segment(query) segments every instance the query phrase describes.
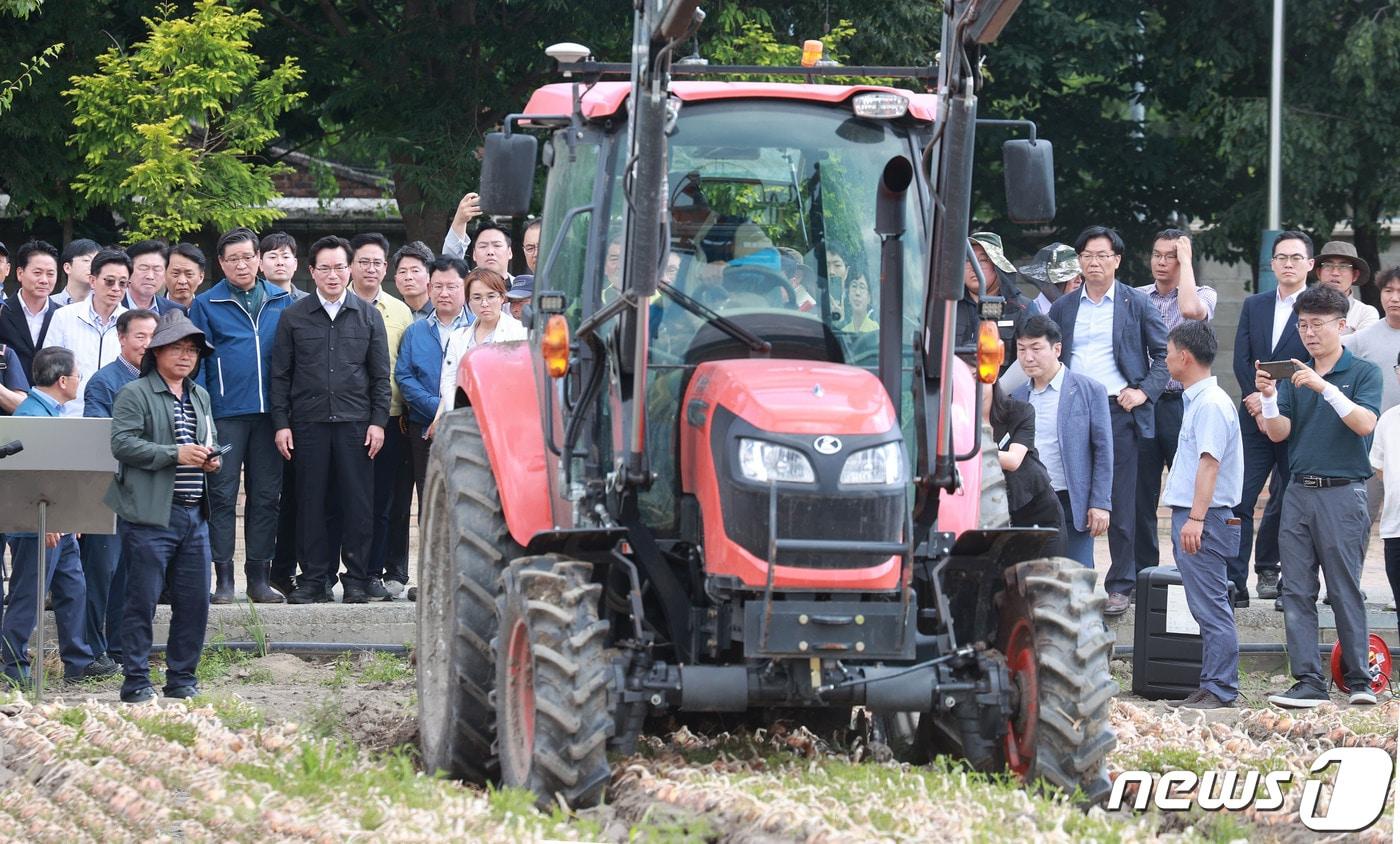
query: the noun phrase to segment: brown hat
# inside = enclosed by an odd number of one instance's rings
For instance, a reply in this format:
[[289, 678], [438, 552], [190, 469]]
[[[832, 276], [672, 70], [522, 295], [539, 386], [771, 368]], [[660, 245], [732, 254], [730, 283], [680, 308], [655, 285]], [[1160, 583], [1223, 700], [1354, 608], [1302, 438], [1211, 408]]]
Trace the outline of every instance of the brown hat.
[[1354, 245], [1348, 242], [1340, 241], [1328, 241], [1316, 256], [1319, 279], [1321, 275], [1320, 263], [1329, 258], [1335, 259], [1340, 258], [1350, 263], [1360, 274], [1355, 284], [1364, 285], [1370, 280], [1371, 268], [1358, 254]]
[[203, 331], [190, 321], [183, 310], [176, 308], [162, 314], [143, 358], [141, 369], [143, 375], [155, 367], [155, 351], [159, 348], [170, 345], [188, 337], [194, 337], [202, 359], [214, 351], [213, 346], [209, 344]]

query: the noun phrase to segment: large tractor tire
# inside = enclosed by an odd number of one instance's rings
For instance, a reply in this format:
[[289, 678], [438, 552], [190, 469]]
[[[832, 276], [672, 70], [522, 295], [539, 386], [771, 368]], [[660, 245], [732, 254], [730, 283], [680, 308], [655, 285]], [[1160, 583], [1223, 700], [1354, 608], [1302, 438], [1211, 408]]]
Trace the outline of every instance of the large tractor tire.
[[1010, 527], [1009, 505], [1005, 475], [1000, 465], [999, 452], [988, 423], [984, 422], [981, 425], [981, 446], [980, 450], [981, 470], [981, 480], [979, 514], [979, 528], [986, 530]]
[[502, 784], [534, 791], [542, 808], [560, 799], [573, 808], [586, 808], [600, 803], [610, 776], [605, 744], [614, 728], [614, 708], [609, 698], [613, 654], [607, 649], [609, 624], [597, 617], [602, 585], [590, 583], [591, 565], [556, 555], [523, 558], [513, 563], [503, 577], [503, 593], [498, 600], [499, 632], [493, 643], [497, 669], [495, 701]]
[[1109, 725], [1110, 704], [1118, 689], [1108, 666], [1114, 639], [1105, 629], [1101, 610], [1106, 596], [1095, 588], [1095, 572], [1063, 557], [1026, 561], [1006, 570], [1007, 588], [1001, 593], [999, 648], [1005, 655], [1013, 686], [1019, 691], [1019, 703], [1002, 746], [1007, 767], [1028, 783], [1042, 779], [1070, 793], [1081, 788], [1088, 804], [1103, 801], [1110, 789], [1105, 760], [1117, 741]]
[[425, 769], [483, 785], [499, 776], [495, 749], [495, 709], [490, 700], [497, 673], [489, 644], [497, 629], [496, 601], [500, 578], [510, 560], [524, 553], [508, 532], [496, 482], [473, 409], [465, 408], [447, 413], [440, 422], [430, 452], [426, 476], [418, 606], [417, 683], [421, 745]]

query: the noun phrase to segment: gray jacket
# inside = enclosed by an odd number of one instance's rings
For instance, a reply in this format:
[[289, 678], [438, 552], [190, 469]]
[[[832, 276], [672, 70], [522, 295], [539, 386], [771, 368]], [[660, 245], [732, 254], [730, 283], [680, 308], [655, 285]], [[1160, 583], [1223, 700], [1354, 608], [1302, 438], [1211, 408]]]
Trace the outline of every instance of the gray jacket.
[[[175, 398], [158, 372], [151, 370], [118, 391], [112, 410], [111, 450], [120, 465], [104, 501], [125, 521], [168, 528], [179, 452], [175, 437], [173, 405]], [[209, 394], [187, 377], [185, 383], [196, 417], [196, 443], [217, 442]], [[208, 517], [208, 477], [206, 473], [203, 512]]]

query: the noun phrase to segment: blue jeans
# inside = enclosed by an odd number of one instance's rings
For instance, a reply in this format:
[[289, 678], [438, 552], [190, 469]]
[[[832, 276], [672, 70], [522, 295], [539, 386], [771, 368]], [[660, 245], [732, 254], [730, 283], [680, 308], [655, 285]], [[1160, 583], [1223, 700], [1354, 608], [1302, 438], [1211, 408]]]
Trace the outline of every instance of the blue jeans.
[[[55, 548], [47, 550], [46, 588], [52, 595], [60, 654], [66, 677], [78, 677], [93, 661], [95, 655], [85, 640], [85, 586], [81, 559], [77, 542], [72, 534], [64, 534]], [[8, 534], [12, 560], [11, 601], [0, 624], [0, 647], [4, 674], [12, 680], [23, 682], [28, 681], [29, 669], [28, 642], [35, 626], [37, 537], [34, 533]]]
[[1175, 561], [1180, 572], [1189, 610], [1199, 627], [1202, 641], [1202, 664], [1199, 686], [1224, 701], [1233, 701], [1238, 695], [1239, 644], [1233, 609], [1229, 596], [1228, 566], [1239, 547], [1240, 526], [1226, 523], [1234, 516], [1230, 507], [1215, 507], [1207, 510], [1199, 550], [1194, 554], [1187, 554], [1181, 546], [1180, 535], [1190, 513], [1190, 507], [1172, 507], [1172, 538]]
[[106, 653], [116, 658], [121, 654], [117, 632], [120, 628], [120, 609], [124, 604], [123, 594], [116, 580], [121, 554], [121, 535], [86, 534], [79, 540], [85, 581], [86, 609], [85, 640], [96, 657]]
[[210, 558], [208, 524], [199, 508], [172, 505], [169, 528], [121, 521], [126, 577], [126, 603], [122, 625], [124, 667], [123, 694], [151, 686], [149, 667], [153, 620], [161, 590], [167, 589], [171, 604], [171, 618], [167, 647], [165, 692], [196, 685], [195, 673], [204, 644], [209, 610]]

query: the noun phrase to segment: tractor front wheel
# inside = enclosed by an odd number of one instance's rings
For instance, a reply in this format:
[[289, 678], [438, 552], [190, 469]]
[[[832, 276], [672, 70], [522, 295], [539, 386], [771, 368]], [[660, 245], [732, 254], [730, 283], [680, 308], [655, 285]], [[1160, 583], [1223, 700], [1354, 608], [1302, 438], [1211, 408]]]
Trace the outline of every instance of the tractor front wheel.
[[1081, 788], [1089, 803], [1100, 802], [1110, 791], [1105, 759], [1117, 741], [1109, 725], [1110, 704], [1119, 687], [1111, 677], [1109, 661], [1114, 638], [1104, 628], [1102, 611], [1105, 595], [1095, 590], [1095, 572], [1063, 557], [1022, 562], [1006, 571], [1006, 588], [1001, 595], [999, 648], [1005, 656], [1017, 703], [1001, 748], [1006, 766], [1026, 782], [1043, 779], [1070, 793]]
[[594, 806], [601, 800], [610, 775], [605, 746], [615, 723], [609, 695], [612, 653], [607, 649], [609, 622], [599, 620], [597, 611], [602, 586], [590, 582], [591, 565], [555, 555], [523, 558], [512, 563], [504, 575], [502, 593], [498, 601], [499, 631], [492, 643], [496, 659], [495, 707], [502, 784], [534, 791], [541, 806], [551, 805], [558, 796], [574, 809]]

